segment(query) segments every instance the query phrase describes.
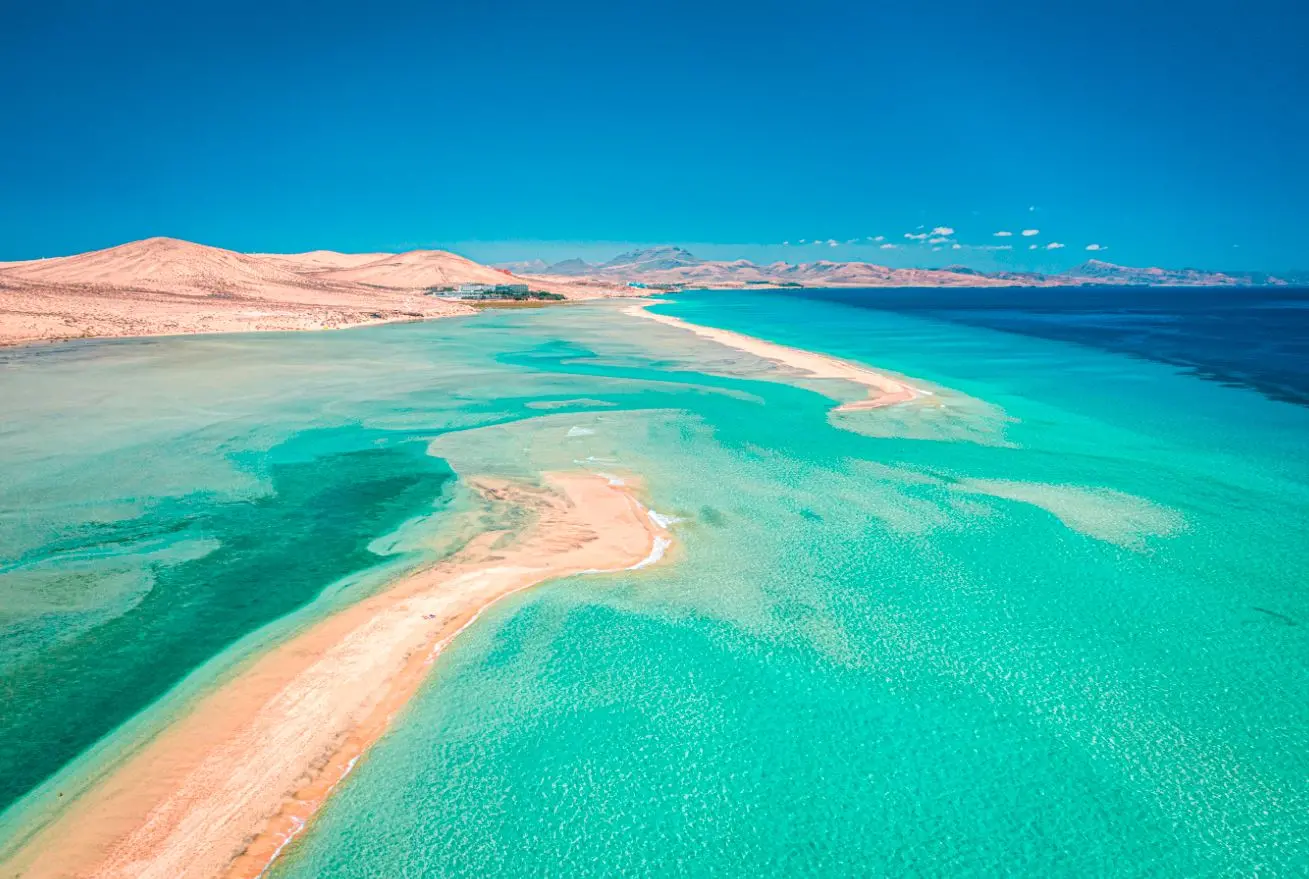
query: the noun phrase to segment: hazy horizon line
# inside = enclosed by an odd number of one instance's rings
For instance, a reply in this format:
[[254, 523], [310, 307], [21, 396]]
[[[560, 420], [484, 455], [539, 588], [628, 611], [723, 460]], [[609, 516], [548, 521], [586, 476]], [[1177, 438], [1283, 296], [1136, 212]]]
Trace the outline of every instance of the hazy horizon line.
[[1114, 261], [1112, 247], [1031, 251], [1025, 250], [997, 251], [993, 246], [964, 244], [958, 249], [945, 249], [925, 254], [912, 244], [889, 250], [874, 242], [838, 242], [838, 246], [823, 246], [828, 242], [797, 244], [730, 242], [641, 241], [614, 239], [469, 239], [453, 241], [426, 239], [387, 243], [376, 246], [340, 246], [245, 247], [214, 244], [182, 236], [155, 235], [71, 252], [31, 257], [0, 257], [0, 263], [55, 259], [115, 247], [155, 237], [168, 237], [247, 254], [289, 254], [324, 250], [347, 254], [368, 253], [401, 253], [414, 250], [445, 250], [487, 265], [541, 261], [548, 265], [570, 259], [581, 259], [592, 264], [604, 263], [625, 252], [663, 248], [680, 248], [703, 260], [725, 262], [743, 259], [762, 265], [780, 262], [793, 265], [823, 261], [838, 263], [869, 263], [898, 269], [939, 270], [952, 266], [964, 266], [977, 271], [1058, 274], [1093, 260], [1137, 268], [1155, 267], [1172, 270], [1266, 274], [1301, 274], [1309, 270], [1286, 267], [1275, 269], [1226, 266], [1218, 268], [1196, 265], [1171, 266], [1161, 262]]

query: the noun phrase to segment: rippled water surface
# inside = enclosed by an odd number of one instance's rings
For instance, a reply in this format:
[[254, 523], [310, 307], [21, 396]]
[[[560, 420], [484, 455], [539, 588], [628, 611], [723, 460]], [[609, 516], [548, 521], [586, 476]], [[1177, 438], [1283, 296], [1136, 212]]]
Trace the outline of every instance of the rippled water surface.
[[[73, 783], [155, 728], [237, 658], [443, 550], [466, 477], [575, 467], [641, 475], [653, 507], [675, 518], [676, 547], [664, 564], [624, 575], [576, 577], [518, 595], [493, 609], [444, 653], [421, 694], [272, 871], [279, 877], [630, 875], [1301, 875], [1308, 867], [1309, 602], [1302, 573], [1309, 559], [1309, 410], [1134, 356], [922, 315], [791, 296], [704, 293], [658, 307], [670, 314], [852, 359], [913, 377], [936, 391], [930, 405], [833, 414], [861, 388], [784, 374], [760, 360], [602, 304], [316, 335], [200, 338], [68, 347], [9, 357], [0, 388], [20, 416], [0, 434], [4, 567], [0, 568], [6, 734], [11, 835], [58, 783]], [[139, 655], [157, 644], [146, 687]]]

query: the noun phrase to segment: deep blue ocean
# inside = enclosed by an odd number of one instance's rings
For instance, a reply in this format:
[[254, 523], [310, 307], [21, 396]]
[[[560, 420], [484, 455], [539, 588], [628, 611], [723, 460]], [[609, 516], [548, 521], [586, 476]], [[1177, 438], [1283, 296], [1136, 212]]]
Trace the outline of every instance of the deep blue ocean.
[[[276, 879], [611, 877], [1309, 877], [1309, 589], [1309, 384], [1304, 361], [1306, 290], [921, 290], [688, 291], [652, 308], [659, 314], [821, 353], [904, 377], [928, 393], [909, 405], [842, 411], [868, 392], [858, 384], [806, 376], [610, 301], [319, 333], [216, 335], [54, 346], [16, 351], [0, 376], [0, 709], [0, 876], [71, 875], [17, 865], [33, 851], [63, 857], [73, 821], [150, 821], [82, 793], [148, 764], [148, 744], [259, 655], [490, 529], [513, 531], [535, 515], [478, 498], [479, 479], [537, 481], [558, 470], [639, 481], [643, 502], [672, 521], [670, 555], [644, 569], [563, 578], [497, 602], [435, 658], [421, 690], [267, 875]], [[154, 864], [114, 875], [182, 876]]]
[[810, 289], [782, 291], [782, 295], [899, 313], [1080, 344], [1178, 366], [1203, 378], [1257, 390], [1272, 399], [1309, 406], [1309, 288], [1070, 287], [1066, 288], [966, 288]]

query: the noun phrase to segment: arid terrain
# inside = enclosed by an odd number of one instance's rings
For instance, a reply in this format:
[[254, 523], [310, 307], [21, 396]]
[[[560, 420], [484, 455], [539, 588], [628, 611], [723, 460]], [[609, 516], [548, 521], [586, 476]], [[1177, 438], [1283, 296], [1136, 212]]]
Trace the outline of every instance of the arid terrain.
[[955, 287], [1110, 285], [1136, 284], [1221, 286], [1286, 283], [1276, 277], [1153, 268], [1138, 269], [1092, 260], [1065, 273], [982, 272], [958, 265], [940, 269], [896, 269], [864, 262], [754, 263], [747, 260], [715, 261], [699, 259], [680, 247], [664, 247], [628, 252], [600, 265], [574, 259], [550, 265], [537, 261], [493, 267], [441, 250], [353, 254], [319, 251], [296, 254], [246, 254], [169, 238], [151, 238], [98, 251], [49, 259], [0, 263], [0, 344], [81, 338], [259, 331], [319, 330], [385, 322], [439, 318], [473, 313], [472, 305], [430, 294], [432, 290], [467, 284], [520, 284], [570, 300], [642, 295], [646, 289], [810, 287]]
[[287, 255], [245, 254], [169, 238], [153, 238], [89, 253], [33, 261], [0, 263], [0, 344], [91, 337], [112, 337], [254, 331], [318, 330], [382, 322], [436, 318], [473, 313], [471, 306], [426, 294], [429, 288], [473, 284], [524, 284], [573, 299], [632, 293], [620, 283], [591, 283], [578, 279], [530, 281], [444, 251], [415, 251], [399, 254], [343, 254], [326, 251]]

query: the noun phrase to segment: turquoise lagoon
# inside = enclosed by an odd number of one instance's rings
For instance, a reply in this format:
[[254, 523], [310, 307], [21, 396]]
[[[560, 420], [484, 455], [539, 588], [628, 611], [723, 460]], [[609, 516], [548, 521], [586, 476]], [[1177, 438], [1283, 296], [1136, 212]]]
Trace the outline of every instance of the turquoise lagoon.
[[1309, 602], [1304, 571], [1309, 558], [1309, 410], [1143, 359], [1070, 343], [923, 317], [779, 295], [701, 293], [657, 307], [669, 314], [855, 360], [919, 379], [936, 392], [930, 405], [834, 414], [837, 402], [863, 397], [857, 386], [793, 376], [757, 359], [600, 303], [323, 334], [204, 337], [68, 345], [6, 352], [0, 374], [6, 417], [0, 436], [0, 682], [5, 698], [0, 721], [0, 839], [10, 843], [260, 649], [465, 540], [470, 475], [530, 477], [561, 467], [641, 475], [652, 507], [676, 518], [677, 551], [666, 564], [626, 574], [561, 579], [498, 604], [445, 651], [420, 695], [271, 872], [278, 877], [630, 875], [1287, 876], [1309, 872]]

